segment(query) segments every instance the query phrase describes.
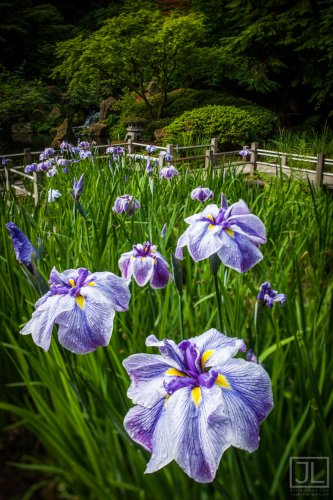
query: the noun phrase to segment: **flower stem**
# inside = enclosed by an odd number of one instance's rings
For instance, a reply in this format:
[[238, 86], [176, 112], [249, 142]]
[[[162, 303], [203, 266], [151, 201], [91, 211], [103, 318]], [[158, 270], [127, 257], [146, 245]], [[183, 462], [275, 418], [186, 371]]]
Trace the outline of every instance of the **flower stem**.
[[180, 327], [180, 332], [181, 340], [184, 340], [184, 336], [183, 315], [183, 305], [182, 294], [180, 293], [178, 293], [179, 309]]
[[223, 330], [222, 312], [221, 303], [221, 297], [219, 289], [217, 274], [213, 274], [214, 284], [215, 289], [217, 306], [219, 327], [219, 331], [222, 332]]

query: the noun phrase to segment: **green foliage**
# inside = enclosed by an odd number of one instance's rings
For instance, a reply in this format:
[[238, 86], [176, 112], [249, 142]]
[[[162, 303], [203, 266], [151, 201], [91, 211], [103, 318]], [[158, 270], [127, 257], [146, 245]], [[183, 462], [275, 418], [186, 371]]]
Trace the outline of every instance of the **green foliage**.
[[278, 119], [273, 113], [266, 109], [256, 106], [248, 107], [245, 109], [236, 108], [235, 106], [204, 106], [184, 113], [173, 121], [166, 129], [171, 142], [173, 141], [177, 142], [182, 135], [191, 134], [192, 140], [201, 135], [207, 137], [217, 137], [220, 144], [226, 147], [235, 146], [240, 146], [254, 140], [258, 141], [271, 136], [274, 132], [278, 125]]
[[10, 123], [20, 122], [29, 120], [38, 112], [39, 108], [46, 108], [49, 98], [47, 90], [40, 80], [35, 80], [27, 81], [22, 75], [21, 71], [11, 72], [0, 66], [0, 127], [4, 128], [8, 127]]
[[[40, 200], [36, 208], [30, 198], [17, 198], [10, 192], [0, 199], [0, 272], [2, 279], [0, 290], [0, 378], [1, 390], [0, 415], [15, 415], [10, 428], [25, 426], [33, 433], [42, 452], [39, 459], [28, 450], [17, 467], [37, 471], [42, 479], [59, 482], [59, 497], [84, 499], [201, 500], [241, 499], [248, 498], [289, 500], [290, 496], [289, 481], [289, 456], [328, 456], [327, 449], [332, 438], [333, 379], [332, 296], [333, 201], [330, 195], [289, 179], [271, 178], [262, 190], [235, 174], [232, 167], [225, 163], [226, 171], [206, 172], [200, 162], [169, 183], [145, 175], [145, 162], [139, 165], [130, 160], [124, 162], [121, 169], [110, 171], [106, 160], [101, 159], [73, 164], [69, 173], [43, 179], [39, 184]], [[223, 297], [222, 314], [226, 332], [232, 337], [245, 338], [247, 348], [254, 348], [255, 331], [253, 317], [259, 285], [268, 279], [274, 288], [287, 294], [286, 306], [263, 310], [258, 347], [261, 359], [272, 380], [275, 408], [261, 427], [259, 448], [253, 453], [227, 451], [223, 457], [215, 481], [210, 485], [198, 484], [191, 480], [173, 462], [155, 474], [143, 474], [149, 454], [129, 439], [123, 428], [123, 418], [132, 404], [126, 396], [129, 379], [121, 363], [124, 358], [133, 353], [152, 351], [145, 346], [145, 339], [150, 333], [179, 342], [179, 320], [178, 295], [174, 282], [163, 290], [155, 290], [132, 283], [130, 309], [125, 313], [116, 313], [113, 335], [109, 346], [87, 355], [76, 356], [60, 348], [55, 330], [48, 354], [35, 346], [30, 335], [20, 336], [18, 331], [30, 317], [39, 296], [28, 281], [16, 260], [5, 223], [12, 220], [28, 235], [35, 246], [40, 234], [44, 248], [44, 258], [39, 263], [39, 270], [46, 279], [55, 264], [59, 270], [82, 267], [95, 271], [111, 271], [119, 275], [118, 258], [136, 243], [151, 240], [170, 263], [178, 238], [187, 227], [183, 219], [202, 210], [202, 205], [190, 199], [189, 192], [199, 185], [210, 186], [218, 204], [222, 190], [230, 203], [243, 199], [252, 211], [262, 219], [267, 229], [267, 243], [261, 247], [265, 258], [250, 271], [241, 275], [232, 270], [220, 268], [218, 278]], [[186, 250], [182, 262], [185, 335], [188, 339], [216, 326], [217, 316], [212, 279], [208, 260], [195, 264]], [[141, 202], [141, 210], [130, 219], [115, 214], [111, 209], [116, 196], [129, 192]], [[74, 176], [78, 178], [85, 173], [85, 186], [81, 199], [88, 218], [76, 217], [70, 192]], [[49, 188], [61, 190], [62, 196], [55, 204], [46, 203]], [[167, 227], [165, 239], [159, 235], [166, 221]], [[305, 363], [304, 346], [310, 356]], [[31, 497], [38, 496], [38, 483]], [[309, 364], [313, 371], [313, 380], [309, 376]], [[303, 343], [300, 350], [296, 337]], [[182, 174], [187, 167], [179, 166]]]
[[[204, 32], [203, 17], [197, 14], [163, 16], [157, 11], [153, 12], [144, 10], [139, 10], [107, 20], [101, 28], [90, 36], [85, 38], [81, 35], [75, 38], [58, 44], [57, 55], [61, 61], [52, 74], [66, 79], [70, 95], [74, 92], [78, 82], [95, 86], [100, 95], [118, 95], [125, 89], [129, 89], [139, 95], [144, 101], [152, 118], [161, 116], [168, 92], [189, 80], [195, 70], [195, 61], [198, 56], [198, 48]], [[146, 96], [146, 87], [152, 79], [163, 96], [158, 110], [155, 114]]]
[[279, 132], [274, 139], [269, 140], [265, 145], [268, 149], [274, 149], [283, 152], [312, 156], [323, 152], [328, 158], [333, 158], [333, 131], [326, 125], [319, 132], [312, 128], [297, 132], [284, 129], [280, 129]]

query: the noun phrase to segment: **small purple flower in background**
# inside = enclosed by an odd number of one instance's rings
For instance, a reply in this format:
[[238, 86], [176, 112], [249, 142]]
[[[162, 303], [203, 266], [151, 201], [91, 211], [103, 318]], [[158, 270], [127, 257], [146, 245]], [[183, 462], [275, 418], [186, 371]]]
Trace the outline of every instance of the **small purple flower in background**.
[[160, 178], [164, 177], [168, 180], [169, 180], [174, 176], [179, 174], [178, 170], [173, 166], [171, 165], [161, 169], [160, 174]]
[[61, 141], [60, 148], [61, 152], [66, 151], [72, 152], [73, 146], [69, 143], [65, 141], [63, 141], [62, 143]]
[[120, 196], [116, 198], [113, 208], [113, 211], [119, 214], [126, 213], [131, 217], [136, 209], [140, 209], [140, 203], [133, 196], [126, 194]]
[[271, 288], [270, 281], [269, 283], [268, 281], [261, 284], [259, 294], [258, 292], [257, 300], [265, 307], [272, 308], [274, 303], [276, 302], [283, 306], [286, 300], [286, 295], [282, 293], [279, 293]]
[[31, 265], [33, 258], [37, 256], [36, 250], [26, 235], [17, 227], [15, 223], [10, 222], [5, 225], [10, 234], [16, 258], [20, 263], [24, 265], [29, 269]]
[[173, 158], [173, 156], [169, 153], [165, 151], [161, 151], [160, 156], [162, 156], [165, 161], [167, 162], [171, 162]]
[[57, 160], [57, 164], [58, 166], [67, 167], [70, 165], [71, 161], [67, 159], [63, 158], [58, 158]]
[[75, 146], [74, 148], [73, 146], [71, 151], [75, 154], [79, 154], [81, 150], [79, 146]]
[[78, 201], [82, 193], [84, 184], [84, 174], [82, 174], [78, 182], [75, 177], [74, 179], [73, 190], [70, 191], [70, 192], [72, 196], [75, 201]]
[[148, 153], [149, 154], [150, 154], [156, 151], [157, 149], [158, 148], [154, 145], [148, 145], [147, 147], [146, 145], [146, 150]]
[[146, 166], [146, 170], [148, 174], [151, 174], [153, 172], [153, 168], [152, 166], [150, 157], [147, 158]]
[[27, 165], [26, 166], [24, 170], [24, 172], [28, 174], [32, 172], [37, 172], [38, 169], [38, 165], [35, 163], [31, 163], [33, 164]]
[[251, 154], [251, 150], [248, 149], [248, 146], [243, 146], [243, 148], [239, 153], [244, 159], [246, 156]]
[[259, 249], [259, 245], [266, 242], [266, 231], [263, 222], [256, 216], [251, 213], [244, 201], [240, 200], [229, 207], [223, 194], [221, 209], [216, 205], [209, 205], [201, 212], [185, 219], [189, 226], [178, 241], [175, 256], [179, 259], [183, 259], [183, 247], [187, 246], [190, 254], [195, 262], [205, 259], [216, 253], [224, 265], [240, 272], [248, 271], [263, 258], [262, 254]]
[[232, 446], [251, 452], [259, 447], [259, 425], [268, 415], [274, 406], [270, 378], [261, 365], [234, 358], [239, 350], [245, 351], [245, 345], [242, 339], [226, 337], [214, 328], [198, 336], [184, 341], [177, 345], [172, 339], [159, 341], [153, 334], [147, 338], [146, 345], [160, 348], [161, 355], [149, 354], [134, 354], [125, 359], [123, 364], [131, 379], [128, 396], [136, 406], [130, 409], [124, 420], [124, 426], [131, 438], [152, 454], [145, 473], [155, 472], [175, 460], [188, 476], [201, 483], [213, 481], [221, 458], [226, 449]]
[[49, 177], [52, 177], [58, 173], [57, 169], [55, 167], [47, 171], [46, 175]]
[[54, 190], [53, 189], [49, 189], [48, 194], [48, 203], [54, 202], [56, 199], [62, 196], [58, 189]]
[[130, 293], [126, 281], [110, 272], [98, 272], [91, 274], [88, 269], [83, 268], [66, 270], [61, 274], [53, 267], [50, 276], [50, 290], [37, 301], [35, 311], [32, 315], [32, 318], [19, 333], [26, 335], [31, 333], [34, 343], [48, 352], [50, 346], [52, 331], [54, 324], [59, 324], [58, 338], [61, 345], [70, 351], [77, 354], [84, 354], [94, 351], [100, 346], [108, 345], [112, 333], [115, 311], [127, 311], [130, 298]]
[[142, 245], [140, 244], [134, 245], [132, 251], [122, 254], [118, 262], [119, 267], [122, 273], [122, 277], [129, 280], [133, 276], [136, 282], [140, 286], [145, 286], [149, 281], [152, 288], [156, 288], [157, 289], [166, 287], [172, 276], [168, 268], [169, 266], [167, 262], [163, 257], [150, 242], [147, 242]]
[[79, 155], [81, 159], [93, 158], [93, 156], [91, 152], [91, 151], [83, 149], [81, 151], [80, 149]]
[[52, 156], [55, 152], [55, 150], [53, 148], [49, 147], [50, 148], [45, 148], [43, 152], [40, 154], [39, 159], [41, 161], [48, 160], [50, 156]]
[[3, 157], [2, 156], [1, 161], [2, 165], [5, 166], [7, 165], [8, 161], [8, 159], [7, 159]]
[[213, 199], [214, 197], [214, 193], [208, 188], [202, 187], [200, 186], [196, 188], [191, 192], [191, 196], [192, 200], [196, 199], [201, 202], [203, 202], [207, 200], [208, 199]]
[[66, 167], [62, 169], [63, 171], [63, 173], [67, 174], [69, 171], [67, 167]]
[[44, 172], [49, 170], [52, 169], [53, 165], [52, 161], [48, 160], [46, 160], [37, 164], [37, 171], [44, 171]]
[[106, 149], [106, 154], [113, 154], [113, 160], [115, 161], [117, 160], [119, 156], [123, 156], [125, 152], [125, 148], [121, 146], [111, 146]]
[[78, 147], [86, 150], [89, 149], [90, 145], [90, 143], [86, 141], [82, 141], [78, 143]]

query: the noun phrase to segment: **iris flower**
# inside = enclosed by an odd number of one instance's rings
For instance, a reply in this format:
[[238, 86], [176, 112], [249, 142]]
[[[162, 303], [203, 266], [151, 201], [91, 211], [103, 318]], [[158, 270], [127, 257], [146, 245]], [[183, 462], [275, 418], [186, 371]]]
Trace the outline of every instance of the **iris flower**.
[[169, 180], [174, 176], [179, 174], [178, 170], [173, 166], [171, 165], [161, 169], [160, 174], [160, 178], [164, 177], [168, 180]]
[[223, 194], [221, 208], [214, 204], [209, 205], [201, 212], [185, 219], [189, 226], [178, 241], [175, 254], [177, 258], [183, 259], [183, 246], [188, 246], [189, 253], [195, 262], [205, 259], [216, 253], [224, 265], [240, 272], [244, 272], [250, 269], [264, 257], [259, 249], [259, 245], [266, 242], [266, 231], [263, 222], [256, 216], [251, 213], [244, 201], [240, 200], [229, 207]]
[[160, 348], [161, 355], [151, 354], [134, 354], [125, 359], [123, 364], [131, 379], [128, 396], [136, 406], [130, 409], [124, 420], [124, 426], [131, 438], [152, 454], [145, 473], [155, 472], [174, 460], [190, 477], [199, 482], [211, 482], [214, 478], [221, 458], [225, 450], [231, 446], [252, 452], [259, 447], [259, 424], [267, 417], [273, 406], [270, 377], [260, 365], [233, 358], [239, 350], [245, 351], [245, 345], [242, 339], [226, 337], [215, 329], [212, 329], [192, 339], [182, 341], [178, 346], [174, 341], [165, 339], [160, 342], [153, 334], [147, 338], [146, 345]]
[[38, 256], [36, 250], [26, 235], [17, 227], [15, 223], [11, 222], [6, 224], [6, 227], [10, 233], [15, 254], [16, 258], [20, 263], [24, 265], [29, 269], [31, 268], [33, 256], [34, 257]]
[[214, 197], [214, 193], [208, 188], [202, 187], [200, 186], [196, 188], [191, 192], [191, 199], [194, 200], [196, 199], [201, 202], [205, 202], [208, 199], [213, 199]]
[[96, 272], [91, 274], [88, 269], [83, 268], [66, 270], [60, 274], [54, 267], [50, 275], [50, 290], [37, 301], [35, 310], [31, 319], [19, 333], [24, 334], [31, 334], [35, 344], [48, 351], [50, 345], [52, 332], [54, 324], [59, 325], [58, 332], [58, 338], [61, 345], [70, 351], [77, 354], [84, 354], [94, 351], [100, 346], [108, 345], [112, 333], [115, 311], [124, 311], [128, 309], [130, 294], [126, 280], [109, 272]]
[[62, 196], [59, 190], [58, 189], [54, 190], [53, 189], [49, 189], [48, 194], [48, 203], [54, 202], [56, 199]]
[[147, 243], [134, 245], [132, 251], [122, 254], [118, 263], [123, 278], [129, 279], [133, 276], [136, 282], [140, 286], [145, 286], [149, 281], [152, 288], [156, 288], [157, 289], [166, 287], [169, 280], [172, 276], [168, 268], [169, 266], [167, 262], [152, 243], [148, 242]]
[[136, 209], [140, 209], [140, 203], [133, 196], [126, 194], [120, 196], [116, 198], [113, 208], [113, 211], [119, 214], [126, 213], [131, 217]]
[[74, 179], [73, 190], [70, 191], [70, 192], [72, 196], [75, 201], [78, 201], [82, 193], [84, 184], [84, 174], [82, 174], [78, 182], [75, 177]]
[[268, 281], [261, 284], [259, 294], [258, 292], [257, 300], [265, 307], [272, 308], [274, 303], [276, 302], [283, 306], [286, 300], [286, 295], [282, 293], [279, 293], [271, 288], [270, 281], [269, 283]]
[[146, 152], [147, 150], [148, 154], [152, 154], [151, 153], [156, 151], [157, 149], [158, 148], [154, 145], [149, 145], [147, 146], [146, 147]]

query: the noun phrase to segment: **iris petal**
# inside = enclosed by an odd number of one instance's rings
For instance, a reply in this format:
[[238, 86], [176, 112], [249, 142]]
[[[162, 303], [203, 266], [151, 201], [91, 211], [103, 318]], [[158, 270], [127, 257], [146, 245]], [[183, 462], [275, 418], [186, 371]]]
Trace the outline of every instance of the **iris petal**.
[[242, 359], [231, 359], [221, 366], [216, 368], [227, 380], [230, 385], [230, 389], [221, 391], [225, 412], [230, 416], [231, 438], [231, 445], [252, 452], [259, 446], [259, 425], [262, 420], [265, 419], [273, 407], [273, 399], [272, 395], [271, 382], [267, 373], [259, 364], [248, 362]]
[[234, 236], [230, 236], [224, 230], [222, 237], [222, 243], [221, 247], [217, 253], [223, 264], [239, 272], [244, 272], [249, 270], [263, 258], [262, 254], [255, 244], [245, 236], [238, 233], [234, 233]]
[[137, 257], [133, 262], [133, 274], [134, 278], [139, 286], [143, 286], [147, 284], [150, 279], [152, 275], [154, 266], [154, 262], [153, 258], [149, 257]]
[[24, 326], [20, 333], [24, 335], [31, 333], [34, 343], [48, 352], [50, 345], [53, 327], [60, 314], [63, 314], [65, 310], [68, 313], [75, 308], [75, 299], [67, 295], [63, 296], [59, 295], [51, 295], [41, 304], [39, 300], [40, 305], [32, 315], [32, 319]]
[[190, 227], [188, 231], [188, 249], [191, 256], [195, 262], [205, 259], [218, 252], [222, 244], [221, 234], [222, 236], [222, 228], [219, 226], [210, 224], [209, 222], [204, 221], [200, 221]]

